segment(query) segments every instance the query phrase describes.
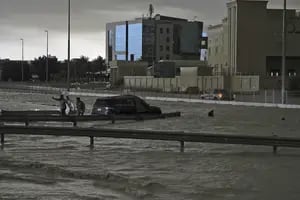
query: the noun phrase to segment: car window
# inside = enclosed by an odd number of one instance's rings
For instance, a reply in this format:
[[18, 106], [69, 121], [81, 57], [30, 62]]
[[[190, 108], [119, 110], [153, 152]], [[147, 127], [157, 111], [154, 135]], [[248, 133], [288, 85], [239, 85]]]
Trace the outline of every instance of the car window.
[[97, 99], [95, 105], [96, 106], [109, 106], [109, 104], [107, 100], [101, 99]]

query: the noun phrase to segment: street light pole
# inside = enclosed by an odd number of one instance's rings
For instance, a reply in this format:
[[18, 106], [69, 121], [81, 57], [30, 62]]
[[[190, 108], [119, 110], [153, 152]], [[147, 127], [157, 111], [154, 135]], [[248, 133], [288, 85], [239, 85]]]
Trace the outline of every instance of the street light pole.
[[20, 39], [22, 43], [21, 42], [22, 46], [22, 54], [21, 69], [21, 79], [23, 83], [24, 80], [24, 68], [23, 64], [24, 60], [24, 39], [22, 38]]
[[47, 40], [46, 55], [46, 79], [45, 80], [47, 84], [48, 82], [48, 66], [49, 68], [48, 60], [49, 56], [48, 51], [48, 30], [45, 30], [47, 36]]
[[67, 90], [70, 91], [70, 0], [68, 0], [68, 56], [67, 71]]
[[284, 104], [285, 104], [285, 77], [286, 59], [286, 11], [287, 7], [286, 0], [284, 0], [283, 17], [282, 35], [282, 72], [281, 74], [282, 78], [281, 95], [281, 103]]

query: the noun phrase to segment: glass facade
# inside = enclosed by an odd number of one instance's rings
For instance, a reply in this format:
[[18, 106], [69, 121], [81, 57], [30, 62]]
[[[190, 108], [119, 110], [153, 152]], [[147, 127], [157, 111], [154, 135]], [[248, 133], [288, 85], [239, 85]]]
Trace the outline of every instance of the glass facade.
[[124, 54], [117, 54], [116, 56], [116, 60], [126, 60], [126, 55]]
[[[134, 24], [128, 24], [128, 40], [126, 37], [126, 25], [117, 25], [115, 29], [116, 29], [115, 34], [115, 49], [116, 57], [114, 57], [118, 60], [126, 60], [126, 51], [128, 51], [128, 60], [130, 60], [131, 56], [134, 60], [134, 61], [138, 60], [142, 58], [142, 43], [143, 39], [142, 35], [143, 29], [142, 23], [138, 23]], [[126, 42], [128, 45], [128, 49], [126, 49]]]
[[141, 59], [142, 57], [142, 41], [143, 39], [142, 34], [143, 28], [142, 23], [139, 23], [135, 24], [129, 24], [128, 27], [128, 55], [134, 55], [134, 59], [135, 61]]
[[126, 25], [118, 25], [116, 26], [115, 37], [115, 48], [117, 60], [127, 60], [125, 59], [126, 45]]

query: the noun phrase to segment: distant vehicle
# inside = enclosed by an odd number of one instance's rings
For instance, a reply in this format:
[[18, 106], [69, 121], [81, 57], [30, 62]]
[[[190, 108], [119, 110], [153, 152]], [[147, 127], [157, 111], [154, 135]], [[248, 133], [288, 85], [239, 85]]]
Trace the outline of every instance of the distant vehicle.
[[123, 95], [119, 96], [116, 96], [100, 98], [97, 99], [93, 106], [92, 113], [92, 115], [101, 115], [122, 114], [136, 114], [140, 113], [153, 114], [161, 114], [161, 110], [159, 107], [151, 106], [148, 104], [142, 99], [136, 96], [132, 95]]
[[231, 94], [226, 90], [222, 89], [216, 89], [211, 93], [203, 94], [199, 97], [202, 99], [209, 100], [228, 100], [230, 101], [235, 99], [235, 95]]

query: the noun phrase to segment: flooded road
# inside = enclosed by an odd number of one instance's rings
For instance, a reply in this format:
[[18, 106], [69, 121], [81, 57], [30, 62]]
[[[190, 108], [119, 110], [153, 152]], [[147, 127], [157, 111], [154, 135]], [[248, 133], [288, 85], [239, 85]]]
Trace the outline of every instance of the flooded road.
[[[300, 181], [299, 167], [300, 163], [300, 149], [279, 148], [278, 155], [272, 155], [272, 148], [251, 146], [187, 143], [185, 153], [179, 153], [179, 143], [162, 141], [135, 140], [96, 138], [94, 150], [89, 149], [89, 138], [15, 135], [6, 137], [6, 143], [4, 149], [0, 151], [0, 199], [91, 199], [124, 200], [128, 199], [163, 200], [167, 199], [182, 200], [193, 200], [204, 199], [208, 200], [223, 199], [300, 199], [299, 185]], [[195, 132], [224, 133], [252, 135], [271, 135], [299, 137], [300, 118], [299, 111], [294, 109], [262, 108], [222, 105], [194, 104], [190, 103], [151, 101], [151, 105], [160, 106], [164, 112], [182, 111], [182, 117], [140, 122], [117, 122], [113, 125], [108, 122], [78, 123], [83, 127], [110, 127], [158, 130], [181, 130]], [[52, 95], [33, 93], [22, 93], [4, 90], [0, 90], [0, 109], [14, 110], [43, 109], [57, 109], [57, 102], [51, 100]], [[96, 98], [92, 97], [80, 97], [86, 103], [88, 113]], [[207, 113], [213, 109], [216, 117], [212, 118], [207, 117]], [[59, 125], [71, 126], [70, 122]]]

